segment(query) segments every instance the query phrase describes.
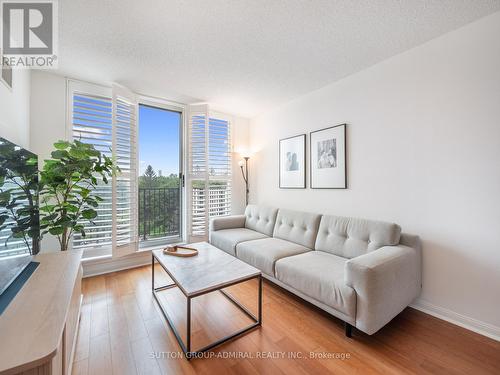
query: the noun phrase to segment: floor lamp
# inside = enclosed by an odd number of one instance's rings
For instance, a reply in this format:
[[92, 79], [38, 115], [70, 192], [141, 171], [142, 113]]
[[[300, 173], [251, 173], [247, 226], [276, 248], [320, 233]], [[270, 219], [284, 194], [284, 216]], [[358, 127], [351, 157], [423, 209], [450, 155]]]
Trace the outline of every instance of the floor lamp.
[[245, 200], [245, 206], [249, 205], [248, 204], [249, 194], [248, 172], [248, 161], [250, 157], [245, 155], [244, 160], [239, 161], [239, 165], [242, 173], [243, 178], [245, 182], [246, 191]]

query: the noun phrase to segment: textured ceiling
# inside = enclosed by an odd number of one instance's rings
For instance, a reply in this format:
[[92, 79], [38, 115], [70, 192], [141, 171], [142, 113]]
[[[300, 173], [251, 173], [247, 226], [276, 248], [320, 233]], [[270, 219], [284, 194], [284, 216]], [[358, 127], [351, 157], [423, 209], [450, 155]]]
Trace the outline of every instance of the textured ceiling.
[[59, 0], [60, 41], [59, 66], [61, 73], [92, 81], [121, 83], [138, 92], [187, 103], [209, 102], [231, 113], [251, 117], [280, 104], [337, 80], [500, 9], [500, 0], [280, 0], [106, 0]]

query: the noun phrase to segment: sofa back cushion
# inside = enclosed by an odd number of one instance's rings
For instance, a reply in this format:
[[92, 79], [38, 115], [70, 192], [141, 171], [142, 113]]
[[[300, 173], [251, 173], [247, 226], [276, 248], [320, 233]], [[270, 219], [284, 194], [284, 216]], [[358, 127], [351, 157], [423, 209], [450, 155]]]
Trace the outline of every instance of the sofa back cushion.
[[383, 246], [393, 245], [397, 245], [400, 239], [401, 229], [399, 225], [380, 221], [375, 221], [353, 218], [324, 215], [321, 219], [318, 234], [315, 245], [315, 250], [323, 251], [347, 258], [352, 258], [375, 250]]
[[278, 209], [269, 207], [253, 205], [249, 205], [246, 207], [245, 214], [246, 218], [245, 225], [246, 228], [262, 233], [268, 236], [272, 236], [274, 226], [275, 226], [276, 217]]
[[313, 249], [318, 231], [319, 224], [321, 215], [283, 209], [279, 209], [273, 234], [274, 237], [290, 241], [299, 244], [308, 248]]

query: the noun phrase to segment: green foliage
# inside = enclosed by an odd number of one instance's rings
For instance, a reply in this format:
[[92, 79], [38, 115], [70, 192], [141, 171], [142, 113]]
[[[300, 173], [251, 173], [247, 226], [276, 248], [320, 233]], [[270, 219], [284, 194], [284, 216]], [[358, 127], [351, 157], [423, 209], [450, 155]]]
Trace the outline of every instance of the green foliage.
[[[37, 254], [39, 250], [39, 223], [38, 200], [38, 171], [37, 160], [32, 153], [24, 149], [20, 148], [8, 141], [2, 140], [0, 143], [0, 153], [2, 157], [0, 160], [0, 231], [8, 227], [12, 233], [4, 242], [5, 246], [11, 238], [21, 239], [25, 244], [32, 255]], [[10, 223], [6, 225], [7, 219], [11, 219]]]
[[157, 175], [152, 166], [148, 165], [145, 170], [142, 176], [139, 176], [139, 204], [140, 208], [139, 215], [139, 233], [144, 240], [171, 234], [171, 232], [177, 232], [179, 224], [179, 212], [180, 208], [178, 200], [179, 195], [180, 181], [178, 175], [174, 174], [167, 176]]
[[144, 186], [145, 187], [150, 188], [157, 187], [156, 184], [156, 180], [157, 178], [156, 173], [151, 165], [148, 165], [141, 179]]
[[154, 179], [156, 177], [156, 173], [151, 165], [148, 165], [144, 173], [144, 176], [150, 179]]
[[156, 176], [156, 173], [152, 169], [153, 175], [147, 173], [147, 168], [145, 172], [142, 176], [139, 176], [139, 188], [179, 188], [179, 179], [178, 175], [174, 174], [170, 174], [169, 176]]
[[72, 234], [77, 232], [84, 236], [86, 235], [80, 220], [87, 220], [91, 222], [97, 217], [96, 209], [103, 198], [92, 193], [100, 183], [108, 184], [109, 178], [119, 172], [119, 168], [114, 163], [111, 158], [95, 149], [92, 145], [75, 140], [74, 142], [60, 141], [54, 143], [55, 150], [51, 154], [52, 159], [46, 160], [43, 169], [40, 173], [42, 189], [41, 194], [42, 199], [40, 226], [43, 235], [47, 233], [57, 236], [62, 251], [67, 250]]

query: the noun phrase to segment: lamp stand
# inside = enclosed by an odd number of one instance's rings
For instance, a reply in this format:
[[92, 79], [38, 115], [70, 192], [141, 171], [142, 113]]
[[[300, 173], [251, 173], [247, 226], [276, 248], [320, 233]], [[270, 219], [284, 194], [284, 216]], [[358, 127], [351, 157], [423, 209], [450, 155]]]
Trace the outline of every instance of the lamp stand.
[[248, 204], [249, 196], [249, 192], [248, 173], [248, 163], [249, 157], [247, 156], [245, 157], [244, 158], [245, 162], [245, 166], [241, 165], [240, 166], [240, 167], [244, 181], [245, 181], [246, 192], [245, 199], [245, 206], [249, 205]]

